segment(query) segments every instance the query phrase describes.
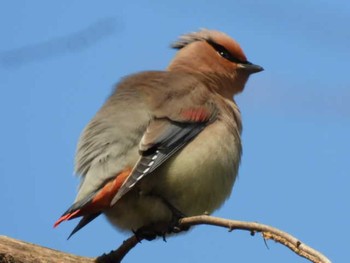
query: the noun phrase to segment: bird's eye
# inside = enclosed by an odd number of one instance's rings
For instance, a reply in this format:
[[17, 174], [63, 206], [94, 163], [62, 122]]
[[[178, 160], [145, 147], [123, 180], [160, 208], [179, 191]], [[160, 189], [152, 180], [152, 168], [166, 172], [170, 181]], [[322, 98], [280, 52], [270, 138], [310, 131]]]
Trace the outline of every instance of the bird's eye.
[[226, 59], [230, 60], [231, 56], [229, 52], [226, 50], [219, 50], [217, 51], [219, 55]]
[[225, 48], [221, 46], [218, 46], [215, 48], [218, 54], [222, 57], [232, 62], [238, 62], [238, 60], [232, 56], [230, 52], [225, 49]]
[[218, 44], [211, 40], [206, 41], [213, 47], [220, 56], [232, 62], [237, 63], [241, 63], [241, 61], [233, 56], [226, 48], [221, 45]]

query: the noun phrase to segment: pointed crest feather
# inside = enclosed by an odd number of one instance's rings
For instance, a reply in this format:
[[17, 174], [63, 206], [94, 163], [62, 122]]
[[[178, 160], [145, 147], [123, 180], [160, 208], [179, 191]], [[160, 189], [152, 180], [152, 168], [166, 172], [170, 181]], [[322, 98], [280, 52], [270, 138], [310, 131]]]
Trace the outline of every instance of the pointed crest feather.
[[186, 46], [191, 43], [198, 41], [207, 41], [211, 39], [211, 37], [210, 36], [213, 31], [206, 29], [205, 30], [204, 28], [197, 32], [193, 32], [186, 34], [182, 35], [179, 39], [171, 44], [171, 47], [175, 49], [180, 49]]

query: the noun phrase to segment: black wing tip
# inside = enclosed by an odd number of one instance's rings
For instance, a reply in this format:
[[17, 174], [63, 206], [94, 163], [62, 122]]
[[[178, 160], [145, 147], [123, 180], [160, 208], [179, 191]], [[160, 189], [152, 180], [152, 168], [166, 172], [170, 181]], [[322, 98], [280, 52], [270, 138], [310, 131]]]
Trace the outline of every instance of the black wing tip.
[[96, 192], [92, 192], [92, 193], [88, 195], [88, 196], [81, 200], [74, 203], [63, 213], [61, 217], [74, 212], [79, 209], [80, 209], [90, 203], [92, 199], [96, 194]]
[[85, 216], [81, 219], [77, 225], [73, 230], [69, 236], [68, 236], [67, 240], [68, 240], [77, 232], [86, 225], [92, 221], [102, 213], [100, 212], [97, 213]]

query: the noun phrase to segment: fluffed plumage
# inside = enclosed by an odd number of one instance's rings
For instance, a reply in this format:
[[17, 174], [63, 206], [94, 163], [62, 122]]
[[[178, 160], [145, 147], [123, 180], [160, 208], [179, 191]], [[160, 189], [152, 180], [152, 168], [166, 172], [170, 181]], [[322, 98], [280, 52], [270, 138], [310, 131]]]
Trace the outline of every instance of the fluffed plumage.
[[250, 74], [264, 70], [260, 67], [248, 62], [240, 46], [232, 39], [223, 33], [210, 30], [203, 30], [183, 36], [171, 46], [179, 50], [166, 71], [150, 71], [134, 74], [123, 79], [100, 110], [84, 130], [79, 141], [76, 156], [76, 171], [81, 177], [81, 183], [78, 194], [73, 205], [64, 213], [55, 226], [63, 221], [82, 216], [83, 218], [72, 234], [73, 234], [103, 212], [112, 224], [120, 229], [133, 230], [158, 224], [170, 224], [174, 216], [174, 209], [185, 216], [189, 216], [214, 212], [230, 195], [238, 170], [242, 150], [240, 136], [242, 128], [240, 112], [233, 99], [234, 95], [242, 91]]

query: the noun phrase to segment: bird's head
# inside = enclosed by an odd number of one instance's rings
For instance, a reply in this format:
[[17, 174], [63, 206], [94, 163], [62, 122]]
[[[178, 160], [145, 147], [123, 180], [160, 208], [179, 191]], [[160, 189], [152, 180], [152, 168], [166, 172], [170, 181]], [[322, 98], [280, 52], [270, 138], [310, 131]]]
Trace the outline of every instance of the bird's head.
[[179, 40], [173, 43], [172, 47], [179, 50], [175, 57], [168, 67], [168, 71], [181, 71], [204, 74], [205, 75], [217, 79], [231, 82], [232, 94], [242, 91], [247, 80], [250, 74], [256, 73], [262, 71], [263, 68], [248, 61], [243, 51], [237, 42], [224, 33], [217, 31], [204, 29], [198, 32], [191, 33], [181, 36]]

